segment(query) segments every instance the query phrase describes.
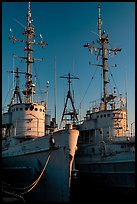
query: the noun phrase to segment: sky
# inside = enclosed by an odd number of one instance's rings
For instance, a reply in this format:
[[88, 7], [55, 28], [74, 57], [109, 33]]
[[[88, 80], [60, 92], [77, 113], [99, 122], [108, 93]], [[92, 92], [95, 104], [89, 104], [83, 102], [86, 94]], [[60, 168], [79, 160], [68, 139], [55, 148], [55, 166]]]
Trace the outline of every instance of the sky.
[[[92, 64], [98, 64], [97, 58], [82, 46], [86, 43], [91, 43], [94, 41], [98, 40], [98, 29], [97, 25], [98, 15], [98, 2], [31, 2], [31, 10], [34, 27], [36, 34], [35, 39], [38, 43], [40, 40], [40, 33], [43, 37], [44, 41], [49, 44], [44, 48], [37, 46], [34, 47], [34, 58], [43, 58], [43, 61], [37, 61], [33, 64], [32, 71], [34, 75], [37, 75], [36, 80], [36, 84], [46, 98], [46, 82], [49, 81], [47, 100], [48, 102], [48, 111], [54, 118], [56, 105], [56, 111], [58, 123], [60, 122], [68, 89], [68, 84], [66, 79], [60, 78], [62, 76], [67, 76], [69, 73], [75, 77], [80, 78], [71, 81], [72, 92], [74, 97], [75, 108], [79, 110], [79, 118], [82, 119], [88, 109], [96, 99], [100, 98], [101, 90], [101, 68], [96, 66], [89, 65], [89, 61]], [[118, 92], [124, 96], [127, 89], [128, 103], [128, 116], [129, 128], [135, 121], [135, 2], [100, 2], [101, 8], [102, 30], [105, 30], [109, 37], [109, 44], [111, 48], [120, 48], [123, 50], [113, 57], [110, 57], [108, 61], [109, 69], [112, 74], [118, 90]], [[25, 71], [26, 66], [25, 62], [21, 62], [20, 58], [13, 57], [13, 53], [17, 56], [26, 56], [24, 50], [25, 44], [16, 42], [14, 45], [8, 38], [11, 36], [10, 28], [17, 39], [24, 39], [23, 32], [26, 25], [27, 2], [2, 2], [2, 105], [5, 110], [6, 104], [9, 104], [12, 94], [12, 89], [13, 75], [7, 72], [10, 71], [15, 70], [17, 66], [21, 72]], [[20, 75], [20, 88], [23, 89], [22, 81], [25, 79], [24, 75]], [[40, 99], [39, 89], [35, 98]], [[117, 63], [117, 67], [112, 66]]]

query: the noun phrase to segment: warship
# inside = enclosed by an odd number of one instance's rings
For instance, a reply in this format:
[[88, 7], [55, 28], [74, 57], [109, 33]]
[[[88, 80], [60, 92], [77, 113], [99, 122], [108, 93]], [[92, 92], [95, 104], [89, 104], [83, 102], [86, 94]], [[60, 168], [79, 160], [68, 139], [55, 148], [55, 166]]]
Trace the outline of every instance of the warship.
[[[38, 45], [43, 48], [49, 44], [45, 43], [41, 34], [40, 35], [40, 41], [38, 42], [34, 39], [35, 35], [34, 26], [32, 23], [32, 15], [30, 2], [28, 2], [27, 15], [27, 23], [23, 33], [25, 40], [16, 38], [11, 30], [11, 37], [8, 38], [15, 44], [25, 43], [25, 48], [26, 56], [18, 56], [18, 58], [26, 62], [26, 69], [23, 73], [18, 66], [15, 70], [10, 71], [15, 77], [15, 85], [11, 99], [10, 104], [7, 105], [7, 110], [2, 113], [2, 187], [3, 193], [7, 192], [12, 195], [17, 195], [26, 200], [41, 202], [69, 202], [70, 198], [70, 190], [72, 166], [75, 154], [79, 132], [74, 124], [75, 112], [71, 112], [71, 117], [74, 113], [73, 121], [69, 120], [66, 124], [59, 128], [56, 127], [55, 118], [51, 119], [51, 115], [47, 114], [47, 105], [45, 101], [38, 102], [34, 96], [36, 93], [36, 83], [32, 74], [33, 63], [38, 59], [33, 57], [33, 47]], [[21, 92], [20, 85], [20, 74], [24, 75], [25, 88]], [[68, 97], [72, 99], [70, 89]], [[72, 100], [74, 110], [75, 110], [74, 103]], [[64, 114], [63, 112], [62, 119], [63, 121]]]
[[[116, 84], [113, 91], [109, 92], [108, 87], [110, 82], [110, 78], [108, 78], [109, 71], [109, 64], [108, 62], [109, 56], [114, 56], [122, 50], [118, 48], [109, 48], [109, 40], [108, 35], [102, 28], [101, 11], [101, 7], [98, 3], [98, 38], [97, 43], [88, 43], [83, 46], [98, 57], [97, 58], [101, 58], [101, 63], [97, 64], [90, 64], [94, 66], [95, 65], [103, 70], [101, 75], [103, 87], [102, 88], [102, 95], [100, 99], [95, 101], [92, 106], [88, 109], [84, 118], [77, 127], [80, 132], [78, 143], [78, 149], [75, 156], [75, 164], [79, 174], [87, 177], [92, 179], [97, 185], [102, 186], [133, 189], [135, 188], [135, 136], [131, 129], [131, 134], [128, 127], [127, 102], [127, 92], [125, 93], [125, 97], [118, 93]], [[112, 74], [110, 76], [114, 77]]]

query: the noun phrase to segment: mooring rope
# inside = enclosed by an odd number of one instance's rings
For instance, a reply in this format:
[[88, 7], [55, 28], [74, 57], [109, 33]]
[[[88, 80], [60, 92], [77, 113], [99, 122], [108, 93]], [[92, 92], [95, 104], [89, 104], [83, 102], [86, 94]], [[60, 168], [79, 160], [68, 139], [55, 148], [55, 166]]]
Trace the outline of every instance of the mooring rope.
[[[2, 191], [5, 194], [5, 197], [6, 195], [11, 196], [16, 198], [23, 202], [23, 203], [25, 203], [25, 201], [24, 198], [21, 195], [17, 194], [15, 192], [9, 192], [5, 190], [2, 190]], [[3, 196], [4, 197], [4, 196]], [[4, 199], [4, 198], [3, 199]]]
[[[25, 194], [29, 192], [37, 185], [43, 174], [45, 170], [50, 159], [51, 151], [50, 152], [44, 166], [42, 171], [38, 178], [30, 185], [26, 187], [22, 188], [14, 187], [9, 184], [9, 187], [13, 190], [22, 191], [20, 190], [25, 190], [27, 191], [21, 193], [21, 195]], [[29, 189], [27, 190], [26, 189]]]
[[[50, 154], [49, 154], [48, 158], [41, 173], [40, 175], [33, 184], [31, 184], [28, 188], [30, 187], [30, 189], [29, 189], [26, 191], [22, 193], [21, 194], [21, 195], [25, 194], [29, 192], [36, 186], [43, 174], [46, 168], [50, 158]], [[32, 186], [33, 187], [31, 187], [31, 186]]]

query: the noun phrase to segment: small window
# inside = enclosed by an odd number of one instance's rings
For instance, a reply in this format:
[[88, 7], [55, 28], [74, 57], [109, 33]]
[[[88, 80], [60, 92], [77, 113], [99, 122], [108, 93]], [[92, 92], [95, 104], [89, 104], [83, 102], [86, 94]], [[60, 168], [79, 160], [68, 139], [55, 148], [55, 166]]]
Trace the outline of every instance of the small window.
[[40, 107], [40, 112], [42, 112], [42, 109]]
[[26, 112], [28, 109], [28, 107], [25, 107]]
[[35, 108], [35, 111], [38, 111], [38, 108]]
[[16, 111], [18, 111], [18, 108], [16, 108]]
[[23, 110], [22, 106], [20, 109], [21, 110]]

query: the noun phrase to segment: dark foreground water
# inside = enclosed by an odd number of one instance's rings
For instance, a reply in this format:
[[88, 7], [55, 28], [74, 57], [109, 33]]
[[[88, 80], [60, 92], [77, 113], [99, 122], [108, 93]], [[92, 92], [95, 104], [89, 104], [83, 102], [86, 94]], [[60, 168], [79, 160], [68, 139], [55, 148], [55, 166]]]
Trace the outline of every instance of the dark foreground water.
[[94, 204], [95, 203], [101, 202], [105, 203], [105, 202], [110, 204], [114, 202], [119, 203], [119, 202], [121, 203], [129, 201], [131, 203], [132, 201], [135, 202], [136, 194], [136, 188], [132, 189], [131, 189], [108, 187], [103, 186], [103, 183], [101, 186], [99, 185], [92, 179], [88, 177], [82, 176], [78, 176], [78, 177], [74, 179], [74, 178], [72, 179], [71, 188], [71, 202], [82, 202], [84, 203], [89, 202]]
[[[79, 175], [75, 178], [72, 178], [70, 194], [70, 202], [74, 202], [75, 203], [80, 202], [84, 203], [84, 204], [88, 202], [92, 204], [95, 204], [101, 202], [102, 204], [102, 202], [106, 204], [107, 203], [112, 204], [110, 203], [123, 204], [129, 202], [129, 204], [133, 204], [134, 201], [135, 203], [136, 195], [136, 189], [137, 188], [133, 189], [115, 188], [109, 187], [101, 186], [97, 184], [95, 180], [86, 176], [82, 176], [78, 174]], [[9, 197], [5, 196], [4, 200], [3, 198], [4, 203], [25, 203], [31, 203], [31, 200], [27, 201], [28, 200], [16, 199], [14, 201], [13, 197]], [[45, 202], [43, 199], [43, 203]]]

